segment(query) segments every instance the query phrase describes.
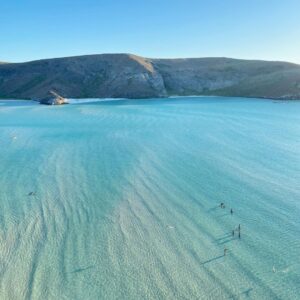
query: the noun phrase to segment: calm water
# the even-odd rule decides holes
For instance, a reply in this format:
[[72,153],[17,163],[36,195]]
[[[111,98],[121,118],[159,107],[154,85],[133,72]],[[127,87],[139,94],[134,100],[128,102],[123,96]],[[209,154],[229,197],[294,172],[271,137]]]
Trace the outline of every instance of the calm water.
[[[300,102],[277,102],[268,100],[217,98],[180,98],[163,100],[131,100],[52,107],[40,106],[30,102],[0,102],[0,299],[300,299]],[[231,231],[241,223],[241,239]],[[226,209],[219,208],[220,201],[225,203]],[[224,246],[228,249],[224,258]]]

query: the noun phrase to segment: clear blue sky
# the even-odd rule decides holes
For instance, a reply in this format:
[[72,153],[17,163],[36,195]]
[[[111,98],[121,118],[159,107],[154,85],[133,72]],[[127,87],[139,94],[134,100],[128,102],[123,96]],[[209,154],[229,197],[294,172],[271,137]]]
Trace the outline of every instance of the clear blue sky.
[[18,62],[44,58],[102,53],[132,53],[148,57],[194,57],[223,56],[241,58],[276,60],[284,60],[300,63],[300,0],[80,0],[0,0],[0,61]]

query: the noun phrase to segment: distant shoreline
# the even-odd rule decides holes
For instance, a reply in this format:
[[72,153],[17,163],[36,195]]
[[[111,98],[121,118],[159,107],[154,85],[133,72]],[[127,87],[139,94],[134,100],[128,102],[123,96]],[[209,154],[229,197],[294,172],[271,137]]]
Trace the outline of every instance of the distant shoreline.
[[[161,100],[166,99],[171,99],[194,98],[222,98],[226,99],[230,98],[239,99],[255,99],[259,100],[280,101],[284,102],[289,101],[300,101],[300,99],[278,98],[256,97],[231,96],[208,95],[191,95],[187,96],[173,95],[175,96],[164,97],[142,98],[66,98],[69,104],[73,105],[80,104],[88,103],[107,102],[120,101],[125,100],[123,101],[133,100],[131,101],[140,100],[147,100],[151,101],[161,99]],[[0,98],[1,103],[2,102],[21,102],[25,101],[27,102],[31,102],[34,104],[38,104],[38,100],[26,99],[6,99]]]

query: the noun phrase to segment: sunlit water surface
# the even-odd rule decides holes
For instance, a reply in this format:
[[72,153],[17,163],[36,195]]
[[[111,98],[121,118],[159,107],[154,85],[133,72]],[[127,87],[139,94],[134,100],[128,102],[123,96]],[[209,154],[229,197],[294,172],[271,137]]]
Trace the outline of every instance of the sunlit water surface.
[[[32,102],[0,101],[0,299],[300,299],[300,101],[285,102],[251,99],[202,97],[152,100],[125,100],[55,107],[41,106]],[[241,224],[241,238],[231,232]],[[220,201],[225,203],[225,209],[219,207]]]

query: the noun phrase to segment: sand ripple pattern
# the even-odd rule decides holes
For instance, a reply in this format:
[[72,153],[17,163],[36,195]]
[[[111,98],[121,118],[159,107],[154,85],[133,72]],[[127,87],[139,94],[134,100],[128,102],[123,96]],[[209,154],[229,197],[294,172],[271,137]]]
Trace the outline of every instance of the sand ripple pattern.
[[[154,100],[123,100],[48,108],[32,104],[0,103],[0,299],[271,299],[298,299],[300,292],[300,221],[300,103],[294,102],[275,103],[271,101],[257,100],[210,98],[203,97]],[[232,230],[241,224],[242,239],[232,235]],[[219,208],[220,202],[225,202],[226,209]],[[229,250],[224,258],[224,247]]]

